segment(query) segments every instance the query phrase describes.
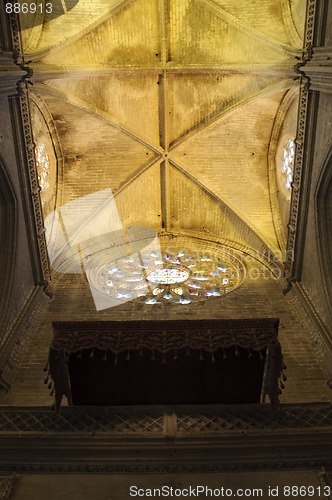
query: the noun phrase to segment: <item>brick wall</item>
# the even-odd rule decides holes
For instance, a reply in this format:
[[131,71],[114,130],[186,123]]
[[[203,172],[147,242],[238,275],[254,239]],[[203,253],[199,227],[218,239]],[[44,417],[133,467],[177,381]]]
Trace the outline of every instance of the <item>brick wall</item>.
[[[10,209],[10,221],[5,219],[0,222],[6,226],[6,232],[13,218],[16,210],[16,231],[14,237],[15,242],[12,248],[8,248],[9,241],[5,238],[0,243],[0,254],[4,257],[9,251],[13,260],[13,274],[11,278],[10,287],[5,290],[2,288],[4,276],[0,285],[0,294],[7,294],[9,301],[8,306],[5,311],[0,311],[1,317],[0,346],[1,341],[9,330],[22,310],[34,287],[34,280],[32,272],[32,267],[24,212],[20,193],[22,188],[18,171],[18,153],[15,149],[15,143],[12,128],[11,119],[8,101],[5,99],[0,99],[0,106],[1,121],[0,128],[1,158],[1,162],[8,175],[15,198]],[[11,231],[15,231],[14,226]]]
[[320,365],[319,342],[308,329],[306,316],[292,291],[285,297],[278,281],[272,278],[264,279],[264,273],[268,275],[267,270],[261,267],[257,279],[247,279],[242,286],[221,299],[214,299],[194,305],[174,305],[150,306],[134,301],[107,310],[96,312],[88,285],[82,276],[70,274],[59,276],[56,286],[55,297],[51,302],[38,330],[33,337],[24,359],[19,368],[12,388],[3,401],[4,405],[50,405],[52,401],[43,382],[45,375],[43,368],[47,360],[49,346],[52,339],[51,320],[105,320],[138,319],[190,319],[274,317],[280,318],[279,339],[281,343],[287,368],[286,373],[288,378],[281,402],[310,402],[331,400],[331,393],[326,385],[325,376]]
[[[332,99],[330,94],[320,94],[318,117],[318,125],[319,133],[315,136],[316,143],[313,160],[310,197],[305,241],[301,283],[329,332],[332,339],[331,321],[332,317],[331,307],[327,300],[326,293],[331,294],[331,290],[325,291],[324,273],[332,272],[330,269],[322,269],[321,264],[319,247],[320,243],[317,228],[317,214],[315,208],[316,201],[317,187],[322,171],[324,165],[332,143],[332,124],[331,120],[332,106]],[[321,216],[329,218],[331,214],[326,214]]]

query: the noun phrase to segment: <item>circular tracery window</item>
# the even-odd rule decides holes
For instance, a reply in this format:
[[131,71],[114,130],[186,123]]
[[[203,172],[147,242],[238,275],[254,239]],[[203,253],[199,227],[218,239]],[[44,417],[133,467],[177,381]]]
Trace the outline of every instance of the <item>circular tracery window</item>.
[[187,280],[189,273],[183,269],[177,268],[163,268],[158,270],[147,273],[147,280],[153,283],[166,284],[170,284],[181,283]]
[[238,259],[226,252],[222,255],[206,255],[199,252],[193,252],[183,249],[170,252],[154,251],[135,254],[118,260],[107,265],[93,266],[87,270],[87,276],[90,283],[102,293],[120,301],[140,298],[147,304],[173,303],[180,304],[189,304],[198,300],[203,300],[214,297],[221,297],[231,291],[239,285],[243,277],[244,268]]
[[293,182],[293,176],[295,157],[295,144],[294,140],[290,139],[291,140],[287,140],[283,149],[282,156],[281,170],[283,177],[285,186],[287,190],[291,190],[292,180]]

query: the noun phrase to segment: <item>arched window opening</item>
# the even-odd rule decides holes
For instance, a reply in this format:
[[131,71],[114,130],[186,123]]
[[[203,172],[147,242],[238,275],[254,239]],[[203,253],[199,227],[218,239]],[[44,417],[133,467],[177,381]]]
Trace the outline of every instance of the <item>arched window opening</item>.
[[50,185],[49,179],[51,167],[50,164],[50,159],[44,143],[40,143],[36,145],[35,150],[36,162],[37,168],[38,182],[41,189],[42,196],[49,189]]
[[295,141],[292,139],[288,139],[285,144],[282,153],[281,171],[283,176],[284,184],[287,190],[291,190],[292,183],[293,179],[294,166],[295,156]]

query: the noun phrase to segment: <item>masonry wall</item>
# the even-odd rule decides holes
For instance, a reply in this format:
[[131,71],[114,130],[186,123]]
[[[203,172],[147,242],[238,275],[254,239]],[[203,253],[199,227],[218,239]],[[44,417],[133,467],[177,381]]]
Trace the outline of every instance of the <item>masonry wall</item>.
[[[0,321],[1,326],[0,339],[5,337],[22,310],[34,288],[34,283],[29,246],[28,242],[25,216],[22,203],[21,194],[22,187],[19,174],[17,151],[15,148],[15,140],[12,129],[11,116],[9,106],[9,101],[5,98],[0,98],[0,116],[1,114],[0,136],[1,160],[10,180],[16,201],[11,208],[12,212],[16,210],[16,227],[11,230],[16,232],[14,236],[15,242],[12,248],[8,249],[8,240],[5,239],[0,242],[0,251],[3,256],[10,250],[12,263],[13,271],[10,287],[6,289],[3,288],[4,284],[3,277],[1,277],[0,290],[0,295],[5,294],[9,300],[8,305],[4,311],[0,311],[2,321]],[[9,222],[5,220],[2,220],[3,225]]]
[[[332,293],[327,288],[325,278],[326,273],[330,273],[332,269],[323,269],[320,256],[320,242],[319,238],[316,200],[317,186],[320,180],[332,142],[332,124],[331,120],[332,110],[332,98],[331,94],[320,93],[317,130],[319,130],[315,138],[315,147],[312,168],[311,185],[305,244],[304,245],[304,254],[301,279],[301,284],[318,313],[328,332],[332,342],[332,332],[331,328],[332,312],[331,303],[328,299],[328,294]],[[329,218],[331,214],[320,214],[321,217]]]
[[56,285],[55,296],[51,302],[38,330],[35,334],[19,368],[12,388],[3,401],[3,405],[18,405],[47,406],[52,403],[47,387],[43,383],[45,376],[43,369],[48,357],[48,350],[52,340],[52,331],[51,322],[57,320],[69,321],[73,320],[88,321],[94,320],[187,319],[213,319],[256,318],[271,317],[280,318],[279,337],[283,350],[287,377],[286,387],[281,398],[281,402],[299,402],[330,401],[331,393],[326,384],[326,378],[321,367],[322,352],[319,341],[308,327],[308,320],[293,291],[285,296],[278,281],[270,276],[269,271],[255,263],[256,274],[248,271],[253,278],[245,280],[242,286],[220,299],[211,299],[197,304],[185,305],[147,305],[136,300],[128,302],[122,305],[101,311],[96,311],[86,279],[80,275],[66,274],[61,275]]

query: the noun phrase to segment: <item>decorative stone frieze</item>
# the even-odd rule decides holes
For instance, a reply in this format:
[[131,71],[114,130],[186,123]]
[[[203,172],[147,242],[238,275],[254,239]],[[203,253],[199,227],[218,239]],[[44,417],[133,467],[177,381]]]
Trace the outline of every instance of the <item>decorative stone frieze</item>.
[[[303,187],[303,172],[305,159],[304,158],[304,148],[308,148],[307,144],[308,130],[308,116],[310,120],[313,113],[308,113],[309,99],[309,93],[310,81],[303,68],[312,57],[312,49],[314,38],[314,31],[317,0],[309,0],[307,10],[307,18],[305,34],[304,47],[302,61],[295,65],[294,70],[300,77],[301,81],[298,122],[297,134],[295,139],[296,147],[295,162],[294,167],[290,213],[284,270],[285,276],[290,284],[299,278],[299,268],[298,261],[302,259],[299,251],[298,253],[299,229],[299,216],[300,204],[303,204],[303,198],[307,197],[308,193],[304,193],[304,187],[310,188],[307,183]],[[315,102],[310,101],[311,106],[315,107]],[[287,292],[290,288],[290,286],[284,290]],[[305,217],[305,209],[303,214]]]
[[332,463],[330,452],[331,446],[331,405],[283,405],[278,412],[272,412],[268,405],[252,405],[188,407],[152,408],[115,407],[66,408],[56,417],[52,411],[41,408],[3,408],[0,412],[0,443],[4,453],[0,459],[0,470],[32,473],[49,472],[57,473],[94,472],[140,473],[145,472],[214,472],[229,471],[319,469],[323,466],[328,470]]
[[3,407],[0,411],[0,434],[25,433],[33,432],[38,433],[67,433],[69,437],[73,433],[89,433],[138,437],[143,436],[153,438],[158,435],[169,436],[171,428],[173,437],[190,436],[198,438],[202,435],[216,435],[240,431],[254,432],[259,431],[294,429],[332,428],[332,406],[328,404],[281,404],[277,412],[272,412],[269,405],[236,405],[174,406],[171,411],[165,411],[161,406],[129,407],[63,407],[57,417],[51,409],[43,408],[30,408]]
[[27,184],[27,190],[25,202],[23,206],[27,214],[27,220],[35,221],[29,229],[28,233],[31,238],[31,246],[33,255],[34,265],[35,283],[43,287],[46,294],[51,297],[51,293],[48,288],[48,282],[50,278],[50,273],[46,243],[44,232],[44,226],[40,196],[40,188],[38,184],[37,170],[34,151],[35,146],[32,133],[28,97],[28,87],[33,73],[27,62],[24,59],[21,42],[19,20],[17,14],[11,14],[6,18],[9,19],[12,42],[13,53],[12,55],[14,68],[16,68],[16,76],[12,76],[13,81],[16,80],[16,92],[12,92],[11,107],[11,113],[16,128],[18,132],[15,137],[17,141],[16,148],[19,150],[24,147],[25,154],[23,160],[19,166],[22,171],[21,177]]

